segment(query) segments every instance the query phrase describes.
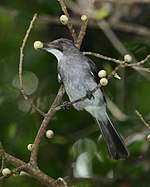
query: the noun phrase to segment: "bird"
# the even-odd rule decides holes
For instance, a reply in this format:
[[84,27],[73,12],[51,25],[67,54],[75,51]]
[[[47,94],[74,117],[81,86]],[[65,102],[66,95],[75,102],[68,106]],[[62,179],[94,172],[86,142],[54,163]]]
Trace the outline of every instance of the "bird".
[[57,61],[57,68],[58,78],[59,82],[63,84],[70,101],[76,100],[85,96],[88,96],[85,100],[74,103],[73,106],[78,111],[82,110],[86,111],[92,115],[96,121],[99,127],[107,149],[110,159],[116,160],[120,159],[124,159],[128,158],[130,154],[123,138],[117,131],[112,121],[108,115],[107,110],[107,105],[105,97],[102,88],[97,89],[93,94],[92,91],[99,83],[98,71],[96,66],[94,62],[89,58],[82,53],[75,45],[72,40],[65,38],[59,38],[50,42],[44,43],[45,42],[36,41],[34,47],[37,49],[43,50],[48,52],[52,54],[56,57]]

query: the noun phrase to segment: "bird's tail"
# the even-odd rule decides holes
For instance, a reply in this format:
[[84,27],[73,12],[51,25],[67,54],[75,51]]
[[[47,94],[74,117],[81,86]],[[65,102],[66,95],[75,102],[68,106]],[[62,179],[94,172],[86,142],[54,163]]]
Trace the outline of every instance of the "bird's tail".
[[121,158],[123,158],[124,159],[129,157],[129,152],[125,144],[123,139],[118,133],[113,124],[107,114],[107,118],[108,122],[106,122],[108,123],[102,122],[96,119],[97,122],[99,126],[103,137],[107,147],[109,154],[111,158],[117,160]]

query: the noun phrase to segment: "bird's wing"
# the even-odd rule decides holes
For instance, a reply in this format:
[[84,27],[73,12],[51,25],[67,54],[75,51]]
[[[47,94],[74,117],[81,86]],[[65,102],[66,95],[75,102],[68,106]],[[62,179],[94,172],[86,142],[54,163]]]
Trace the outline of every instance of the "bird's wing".
[[100,78],[98,76],[98,70],[95,64],[92,60],[88,58],[88,62],[87,60],[89,67],[90,65],[90,72],[93,76],[97,84],[99,84]]
[[[88,61],[87,61],[90,67],[90,72],[93,76],[93,77],[97,84],[101,83],[100,82],[100,79],[98,75],[98,70],[95,64],[92,60],[88,58]],[[103,94],[103,98],[106,104],[106,99],[104,95],[104,91],[102,86],[101,88],[100,88]]]

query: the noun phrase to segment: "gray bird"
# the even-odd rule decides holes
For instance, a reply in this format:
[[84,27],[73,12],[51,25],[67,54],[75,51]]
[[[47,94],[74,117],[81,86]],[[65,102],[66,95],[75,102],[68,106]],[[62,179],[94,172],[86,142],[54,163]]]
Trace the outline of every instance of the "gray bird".
[[121,158],[125,158],[129,157],[129,153],[127,148],[122,137],[118,133],[110,119],[106,111],[106,104],[102,89],[98,89],[97,91],[92,94],[91,90],[95,88],[99,82],[98,73],[96,66],[92,61],[81,53],[78,48],[74,45],[72,41],[64,38],[60,38],[51,42],[42,44],[44,45],[39,48],[46,51],[47,51],[53,54],[57,58],[58,62],[58,78],[61,83],[63,83],[66,92],[70,100],[73,101],[82,97],[86,95],[88,98],[83,101],[78,102],[73,104],[74,108],[78,110],[85,110],[91,114],[95,118],[97,123],[100,128],[103,137],[106,144],[107,149],[111,159],[117,160]]

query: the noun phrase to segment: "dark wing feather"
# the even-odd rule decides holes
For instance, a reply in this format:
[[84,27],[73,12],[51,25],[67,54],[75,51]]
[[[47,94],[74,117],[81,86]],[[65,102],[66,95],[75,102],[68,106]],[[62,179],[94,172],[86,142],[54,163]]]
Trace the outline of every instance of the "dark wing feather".
[[98,76],[98,70],[95,64],[92,60],[88,58],[88,61],[87,61],[90,67],[90,70],[94,76],[94,78],[97,84],[99,84],[100,78]]
[[[99,72],[95,64],[92,60],[88,58],[88,63],[90,67],[90,71],[91,71],[94,77],[93,77],[97,84],[99,84],[100,80],[99,75],[98,77],[98,72]],[[106,97],[105,99],[103,87],[100,88],[103,93],[103,98],[106,103]]]

